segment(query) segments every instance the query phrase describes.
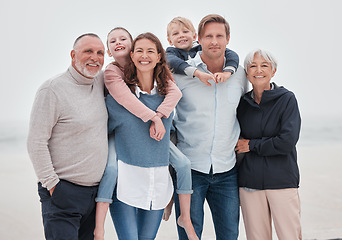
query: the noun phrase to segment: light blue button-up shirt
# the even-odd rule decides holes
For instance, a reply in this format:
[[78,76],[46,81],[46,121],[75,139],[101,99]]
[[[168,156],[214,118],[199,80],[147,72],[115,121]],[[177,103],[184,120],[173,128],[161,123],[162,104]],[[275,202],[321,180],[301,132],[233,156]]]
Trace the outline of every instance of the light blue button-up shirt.
[[[211,166],[214,174],[229,171],[234,167],[236,160],[234,149],[240,134],[240,127],[236,115],[236,111],[240,98],[247,90],[247,79],[243,68],[240,65],[238,69],[225,83],[216,83],[212,80],[208,81],[213,85],[210,87],[201,82],[198,78],[194,78],[184,75],[174,74],[175,80],[183,95],[176,108],[175,124],[178,139],[177,146],[190,160],[192,169],[203,173],[209,173]],[[200,57],[201,51],[194,58],[188,61],[189,64],[204,72],[210,73]]]

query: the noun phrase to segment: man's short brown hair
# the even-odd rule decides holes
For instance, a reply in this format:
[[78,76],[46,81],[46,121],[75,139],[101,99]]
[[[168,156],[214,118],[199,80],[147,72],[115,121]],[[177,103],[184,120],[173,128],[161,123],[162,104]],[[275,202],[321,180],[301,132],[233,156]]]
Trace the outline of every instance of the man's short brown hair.
[[213,22],[225,24],[224,25],[226,33],[226,37],[228,37],[230,34],[230,27],[227,21],[222,16],[215,14],[211,14],[206,16],[200,21],[198,28],[198,37],[201,38],[203,33],[203,30],[206,24]]

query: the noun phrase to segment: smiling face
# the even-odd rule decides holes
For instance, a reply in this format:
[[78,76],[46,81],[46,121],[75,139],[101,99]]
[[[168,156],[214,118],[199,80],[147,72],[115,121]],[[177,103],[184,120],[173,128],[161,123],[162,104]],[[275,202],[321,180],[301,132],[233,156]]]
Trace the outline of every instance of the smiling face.
[[138,40],[135,43],[134,48],[132,53],[131,51],[131,57],[134,64],[137,70],[137,72],[153,72],[156,65],[160,60],[160,54],[157,49],[156,44],[150,40],[145,38]]
[[76,70],[78,72],[82,75],[87,78],[94,78],[99,72],[102,68],[104,61],[104,54],[105,50],[102,42],[99,38],[92,36],[85,36],[79,40],[72,51],[71,50],[72,65]]
[[116,61],[120,58],[128,58],[131,50],[132,41],[130,36],[129,35],[125,30],[121,29],[116,29],[111,32],[108,36],[107,40],[108,50],[107,52],[109,56],[114,58]]
[[174,45],[176,48],[186,50],[184,51],[189,51],[192,47],[193,43],[196,39],[197,35],[196,33],[191,31],[182,24],[180,23],[174,23],[170,26],[170,30],[168,36],[168,40],[171,46]]
[[226,48],[227,43],[228,44],[229,40],[229,36],[227,36],[225,27],[223,23],[214,22],[210,22],[205,25],[202,31],[203,31],[199,37],[199,43],[201,44],[204,57],[210,59],[216,59],[224,56],[224,55]]
[[257,52],[254,56],[253,60],[249,65],[248,63],[246,74],[247,72],[247,77],[253,86],[253,88],[258,87],[268,87],[270,84],[271,79],[274,75],[276,71],[277,70],[272,68],[272,64],[259,54]]

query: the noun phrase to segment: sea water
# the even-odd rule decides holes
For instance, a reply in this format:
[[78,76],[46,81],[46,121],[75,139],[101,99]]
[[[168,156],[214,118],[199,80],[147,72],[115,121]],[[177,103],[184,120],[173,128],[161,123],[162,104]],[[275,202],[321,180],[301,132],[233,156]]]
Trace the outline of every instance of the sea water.
[[[300,136],[298,143],[300,145],[309,146],[314,145],[327,144],[342,143],[342,117],[320,116],[302,116],[302,122]],[[26,153],[26,143],[27,137],[29,120],[25,121],[19,121],[3,122],[0,127],[0,154],[21,153],[19,154]]]

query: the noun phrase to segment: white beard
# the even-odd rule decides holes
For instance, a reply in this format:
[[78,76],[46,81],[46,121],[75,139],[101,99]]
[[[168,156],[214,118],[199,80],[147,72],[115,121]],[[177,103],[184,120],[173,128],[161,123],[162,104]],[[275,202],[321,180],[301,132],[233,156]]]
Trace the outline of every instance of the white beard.
[[86,65],[81,65],[77,60],[75,63],[76,68],[80,71],[81,74],[88,78],[92,78],[96,77],[96,75],[100,72],[100,68],[96,73],[93,73],[89,72],[87,68],[86,69]]

